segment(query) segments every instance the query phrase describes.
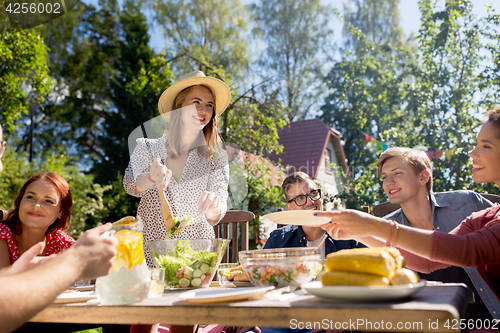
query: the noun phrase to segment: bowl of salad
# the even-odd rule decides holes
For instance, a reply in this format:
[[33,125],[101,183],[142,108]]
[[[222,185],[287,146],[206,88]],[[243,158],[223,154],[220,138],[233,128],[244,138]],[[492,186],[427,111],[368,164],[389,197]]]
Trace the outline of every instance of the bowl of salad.
[[225,252],[230,241],[229,239],[168,239],[148,242],[147,241],[146,246],[151,255],[154,259],[157,266],[165,268],[165,279],[166,289],[187,289],[208,287],[216,274],[218,266]]
[[312,281],[321,269],[321,260],[318,248],[284,248],[243,251],[239,251],[239,258],[244,272],[254,286],[274,286],[278,288],[289,286],[299,286],[304,283]]

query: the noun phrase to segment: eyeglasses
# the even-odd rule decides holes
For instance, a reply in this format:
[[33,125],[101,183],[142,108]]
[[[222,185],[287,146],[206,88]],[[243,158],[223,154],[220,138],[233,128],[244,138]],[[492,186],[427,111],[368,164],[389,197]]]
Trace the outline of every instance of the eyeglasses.
[[2,140],[0,140],[0,159],[3,158],[3,154],[4,154],[7,142]]
[[307,201],[307,197],[308,197],[313,201],[319,200],[321,197],[321,190],[319,189],[315,189],[317,190],[312,190],[309,194],[305,195],[306,194],[299,195],[296,197],[288,201],[287,203],[291,203],[293,200],[297,206],[301,206],[305,205]]

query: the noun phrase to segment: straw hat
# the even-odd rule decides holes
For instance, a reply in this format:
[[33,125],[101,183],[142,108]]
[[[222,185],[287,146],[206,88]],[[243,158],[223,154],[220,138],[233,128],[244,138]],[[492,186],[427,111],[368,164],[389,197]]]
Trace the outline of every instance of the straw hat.
[[181,77],[178,82],[174,83],[163,92],[159,99],[158,106],[159,111],[162,115],[172,110],[173,102],[176,96],[183,90],[191,86],[202,85],[209,87],[213,94],[215,99],[216,109],[215,111],[217,116],[221,114],[229,104],[231,96],[230,90],[226,83],[218,79],[212,77],[208,77],[201,71],[193,71]]

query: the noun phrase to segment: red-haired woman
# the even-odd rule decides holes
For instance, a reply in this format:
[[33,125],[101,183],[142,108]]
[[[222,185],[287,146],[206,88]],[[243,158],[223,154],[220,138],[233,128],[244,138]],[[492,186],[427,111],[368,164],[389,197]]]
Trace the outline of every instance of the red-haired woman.
[[6,219],[0,225],[0,268],[9,266],[31,247],[39,242],[43,241],[45,246],[40,255],[49,256],[71,246],[76,241],[61,230],[66,229],[70,218],[70,211],[72,204],[72,198],[69,186],[62,177],[54,173],[49,172],[35,175],[29,178],[23,186],[14,202],[15,208],[8,214]]

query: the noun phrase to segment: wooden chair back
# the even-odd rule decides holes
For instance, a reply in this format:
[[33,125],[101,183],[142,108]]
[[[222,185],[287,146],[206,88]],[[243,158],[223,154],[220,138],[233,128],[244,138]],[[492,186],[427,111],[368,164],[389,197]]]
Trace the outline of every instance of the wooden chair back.
[[[254,213],[248,211],[236,210],[229,210],[222,220],[214,228],[216,238],[224,238],[231,239],[228,250],[225,254],[221,262],[224,263],[229,263],[229,257],[232,263],[236,263],[238,260],[238,251],[245,251],[249,249],[249,221],[252,221],[255,217]],[[239,246],[239,230],[241,230],[241,246]]]
[[491,194],[481,193],[482,196],[489,200],[493,203],[500,203],[500,196],[498,195]]
[[[400,204],[393,204],[389,202],[385,202],[378,205],[374,206],[372,210],[372,214],[379,217],[382,217],[386,215],[391,213],[400,208]],[[487,199],[494,203],[500,203],[500,196],[498,195],[491,194],[481,193],[482,196]],[[368,206],[364,206],[362,211],[370,213],[370,207]]]

